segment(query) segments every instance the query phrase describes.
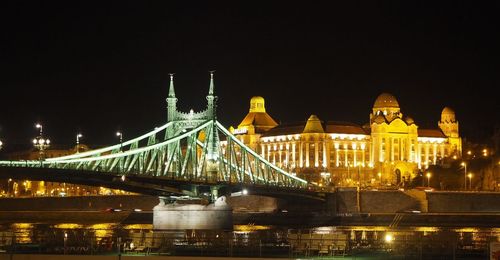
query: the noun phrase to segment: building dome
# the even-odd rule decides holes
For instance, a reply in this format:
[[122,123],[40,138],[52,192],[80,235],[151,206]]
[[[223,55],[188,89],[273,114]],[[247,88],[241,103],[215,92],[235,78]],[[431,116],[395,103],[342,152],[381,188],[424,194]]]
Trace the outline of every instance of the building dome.
[[379,95],[375,101],[373,108],[389,108],[387,107],[394,108],[399,108],[399,104],[395,97],[392,95],[388,93],[383,93]]
[[448,107],[446,107],[442,110],[441,117],[441,121],[444,122],[453,122],[457,119],[455,119],[455,114],[454,110]]
[[237,132],[242,133],[251,133],[251,134],[264,132],[277,126],[278,124],[266,113],[265,104],[264,98],[260,96],[253,96],[250,101],[250,107],[249,112],[247,115],[238,126]]
[[445,107],[442,111],[442,115],[455,115],[455,114],[454,110],[449,107]]
[[311,115],[307,121],[307,122],[304,128],[303,133],[324,133],[324,130],[321,122],[319,118],[315,115]]
[[266,112],[265,107],[265,101],[263,97],[259,96],[255,96],[251,98],[250,103],[250,111],[248,112]]

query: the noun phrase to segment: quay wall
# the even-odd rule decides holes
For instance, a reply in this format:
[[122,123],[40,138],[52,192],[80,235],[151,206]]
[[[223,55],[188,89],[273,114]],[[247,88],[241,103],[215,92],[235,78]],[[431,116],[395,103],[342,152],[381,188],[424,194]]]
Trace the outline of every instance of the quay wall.
[[145,210],[150,210],[159,203],[159,199],[153,196],[139,195],[112,195],[110,196],[86,196],[64,197],[40,197],[18,198],[4,198],[0,199],[0,211],[47,211],[70,210],[77,210],[98,211],[110,208],[134,209],[139,208]]
[[401,191],[397,190],[389,191],[361,191],[358,193],[355,188],[343,188],[338,190],[334,196],[330,196],[327,205],[329,205],[329,212],[340,213],[354,213],[358,212],[365,213],[395,213],[416,210],[423,212],[434,213],[469,213],[473,212],[482,213],[500,213],[500,192],[465,192],[437,191],[427,192],[412,190],[414,191]]
[[[110,208],[120,208],[126,210],[139,209],[146,210],[152,210],[160,201],[158,197],[145,195],[112,195],[108,196],[86,196],[64,197],[39,197],[17,198],[0,198],[0,211],[63,211],[101,211]],[[282,200],[269,197],[250,195],[247,196],[229,197],[226,202],[236,211],[247,212],[271,212],[283,207],[284,203]]]
[[496,213],[500,212],[500,192],[427,192],[426,195],[427,196],[429,212],[496,212]]
[[[500,213],[500,192],[454,192],[444,191],[422,192],[422,196],[412,196],[412,192],[405,192],[397,190],[391,191],[360,191],[358,196],[356,189],[343,188],[334,193],[329,195],[325,207],[332,213],[353,213],[358,212],[358,205],[362,213],[393,213],[411,210],[418,210],[431,213],[456,213],[479,212]],[[119,195],[115,196],[54,197],[8,198],[0,198],[0,211],[56,211],[60,210],[91,211],[101,211],[108,208],[120,208],[127,210],[138,208],[145,210],[151,210],[160,203],[158,197],[143,195]],[[271,212],[283,209],[294,210],[308,205],[303,202],[295,201],[286,203],[282,200],[268,197],[250,195],[238,197],[229,197],[226,202],[237,212]]]

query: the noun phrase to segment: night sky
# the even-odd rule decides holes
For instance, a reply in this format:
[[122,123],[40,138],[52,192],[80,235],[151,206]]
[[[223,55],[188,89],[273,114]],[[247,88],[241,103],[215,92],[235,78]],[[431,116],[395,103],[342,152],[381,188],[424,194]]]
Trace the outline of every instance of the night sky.
[[367,123],[375,99],[382,92],[392,93],[398,99],[403,114],[411,116],[421,128],[436,128],[443,106],[455,109],[462,136],[481,143],[492,134],[495,125],[499,125],[499,96],[492,93],[500,84],[499,2],[455,1],[400,1],[388,2],[366,1],[332,1],[327,5],[306,2],[274,1],[175,1],[9,1],[0,5],[0,136],[6,148],[28,143],[36,135],[35,122],[42,122],[45,134],[56,144],[74,144],[77,131],[84,133],[83,143],[98,145],[118,143],[115,133],[120,128],[127,140],[166,122],[166,98],[168,90],[169,73],[174,72],[178,106],[185,111],[203,109],[206,105],[210,70],[216,70],[215,79],[219,119],[225,126],[238,125],[248,111],[250,97],[257,95],[265,97],[268,113],[277,121],[282,123],[306,120],[312,113],[324,120],[347,121],[359,124]]

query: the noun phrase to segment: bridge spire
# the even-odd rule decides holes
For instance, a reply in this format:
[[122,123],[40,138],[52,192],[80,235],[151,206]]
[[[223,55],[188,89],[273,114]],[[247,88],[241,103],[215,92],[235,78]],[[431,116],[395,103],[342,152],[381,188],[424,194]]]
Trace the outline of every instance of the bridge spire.
[[172,121],[176,119],[177,111],[177,109],[176,104],[178,99],[176,98],[175,94],[173,78],[174,73],[169,73],[170,77],[170,82],[169,91],[167,99],[167,106],[168,112],[167,110],[168,115],[167,116],[167,120],[168,122]]
[[214,96],[214,74],[215,70],[211,70],[213,71],[210,71],[210,83],[209,92],[207,96],[208,106],[207,104],[208,115],[213,119],[217,118],[216,117],[216,106],[217,96]]
[[175,93],[174,86],[173,77],[174,73],[169,73],[170,77],[170,83],[168,97],[171,98],[175,98]]
[[210,71],[210,80],[209,95],[213,95],[214,93],[214,83],[213,78],[214,80],[214,74],[215,70],[211,70],[213,71]]

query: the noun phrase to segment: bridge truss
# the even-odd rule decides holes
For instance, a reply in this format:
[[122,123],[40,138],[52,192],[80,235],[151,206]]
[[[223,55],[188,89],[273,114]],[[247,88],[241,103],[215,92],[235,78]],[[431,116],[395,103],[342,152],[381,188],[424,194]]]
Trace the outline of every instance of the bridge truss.
[[211,72],[210,86],[207,98],[207,109],[201,112],[196,113],[192,111],[188,113],[177,111],[177,99],[175,95],[173,80],[173,74],[170,75],[170,85],[167,99],[168,107],[168,123],[146,134],[119,144],[103,148],[55,158],[49,158],[37,161],[0,161],[0,166],[9,167],[53,168],[62,170],[83,171],[126,176],[130,175],[180,181],[196,184],[220,185],[225,184],[260,185],[301,189],[308,188],[308,183],[304,180],[290,174],[274,165],[245,145],[216,120],[216,102],[217,98],[214,94],[213,72]]
[[288,173],[274,165],[245,145],[216,120],[209,120],[188,131],[184,129],[174,136],[168,138],[168,133],[172,131],[174,124],[170,122],[146,134],[119,144],[103,148],[75,154],[38,161],[0,161],[0,166],[25,167],[35,167],[91,171],[124,175],[133,175],[147,177],[156,177],[197,183],[216,184],[239,184],[264,185],[297,188],[307,188],[307,182]]

